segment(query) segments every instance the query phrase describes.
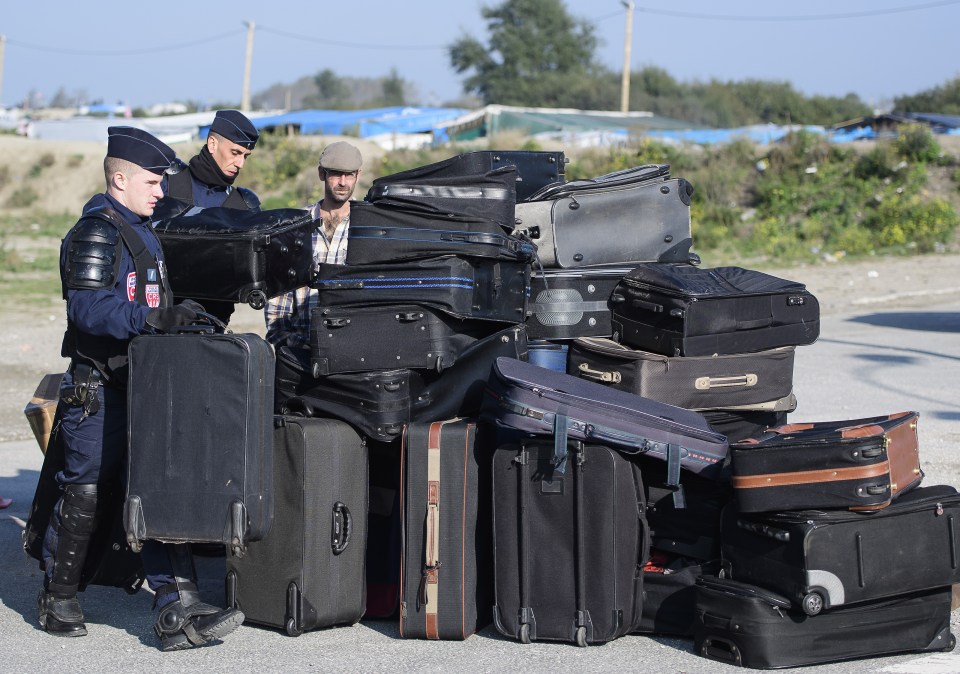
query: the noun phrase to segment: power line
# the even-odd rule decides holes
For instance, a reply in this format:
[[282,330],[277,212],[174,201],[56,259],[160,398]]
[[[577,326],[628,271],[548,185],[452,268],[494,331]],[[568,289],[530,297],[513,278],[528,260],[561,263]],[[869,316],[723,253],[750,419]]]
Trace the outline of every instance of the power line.
[[827,20],[861,18],[931,9],[951,5],[960,4],[960,0],[939,0],[941,1],[892,8],[869,10],[857,12],[846,12],[830,14],[792,15],[724,15],[686,12],[639,6],[634,7],[639,12],[673,17],[724,21],[757,22],[771,22],[818,21]]
[[362,43],[331,40],[325,37],[320,37],[297,34],[262,26],[258,26],[259,31],[270,33],[284,37],[290,38],[312,43],[342,47],[369,49],[418,51],[447,49],[449,45],[394,45],[378,43]]
[[155,47],[143,47],[135,49],[111,50],[85,50],[43,46],[10,39],[6,40],[8,44],[24,48],[51,53],[79,56],[102,56],[135,55],[164,52],[169,53],[179,49],[201,45],[235,36],[246,31],[244,29],[240,29],[210,37],[206,37],[194,41]]

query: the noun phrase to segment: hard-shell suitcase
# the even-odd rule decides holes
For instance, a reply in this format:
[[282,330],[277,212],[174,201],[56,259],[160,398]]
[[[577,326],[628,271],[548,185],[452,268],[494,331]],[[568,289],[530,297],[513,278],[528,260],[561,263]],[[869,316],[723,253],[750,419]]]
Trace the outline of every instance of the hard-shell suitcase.
[[753,512],[806,509],[849,508],[855,510],[873,510],[887,506],[894,498],[919,484],[924,476],[920,466],[917,428],[919,413],[901,412],[890,415],[843,421],[796,423],[772,427],[758,436],[740,441],[731,447],[733,483],[740,512]]
[[517,227],[513,233],[527,235],[538,247],[538,255],[542,266],[567,268],[603,265],[620,265],[644,261],[687,262],[697,258],[690,253],[691,244],[690,199],[694,188],[683,178],[669,179],[667,165],[648,165],[620,171],[591,179],[574,181],[545,188],[516,206]]
[[629,272],[631,268],[607,268],[549,269],[536,269],[531,276],[531,288],[526,321],[529,336],[533,339],[558,340],[589,336],[608,336],[612,335],[610,297],[624,275]]
[[464,640],[489,622],[492,608],[493,574],[492,542],[490,538],[490,475],[493,447],[484,440],[475,420],[453,419],[428,423],[412,423],[404,430],[402,446],[402,480],[401,487],[403,545],[400,581],[401,590],[400,635],[406,638]]
[[405,206],[426,212],[449,213],[481,217],[493,220],[508,228],[513,227],[515,218],[517,172],[515,165],[506,165],[496,168],[482,166],[489,162],[466,155],[455,156],[445,160],[377,178],[372,183],[364,199],[369,202]]
[[614,339],[635,348],[675,356],[710,356],[714,354],[752,353],[781,347],[811,344],[819,337],[819,303],[802,283],[782,279],[754,270],[737,267],[700,268],[689,264],[653,264],[639,265],[625,277],[612,296]]
[[701,574],[716,575],[720,569],[720,560],[702,561],[669,554],[658,550],[651,550],[650,561],[644,566],[644,599],[641,620],[633,632],[644,634],[670,635],[688,637],[693,635],[696,610],[696,583]]
[[244,557],[226,559],[226,605],[243,610],[246,621],[285,629],[292,637],[319,627],[358,622],[365,609],[365,561],[367,530],[368,476],[367,449],[362,439],[348,424],[337,420],[277,416],[274,421],[274,522],[269,534],[248,546]]
[[624,455],[607,447],[571,442],[568,471],[561,475],[554,464],[554,445],[529,441],[521,445],[508,445],[495,451],[493,461],[493,516],[495,579],[494,625],[501,634],[525,643],[542,640],[570,641],[580,646],[608,641],[633,631],[639,623],[643,602],[643,569],[649,553],[642,478],[638,466]]
[[531,260],[536,249],[533,244],[513,235],[496,221],[478,216],[468,216],[445,212],[439,213],[427,212],[381,203],[354,202],[351,207],[346,264],[353,265],[400,262],[407,260],[446,255],[458,255],[520,261]]
[[728,448],[726,438],[711,430],[702,416],[694,412],[519,361],[498,358],[491,374],[487,397],[483,399],[482,418],[494,424],[530,433],[555,437],[558,448],[558,461],[562,460],[566,437],[593,443],[602,443],[629,453],[649,455],[667,461],[670,473],[668,484],[679,486],[680,468],[709,477],[720,477]]
[[[307,374],[298,395],[287,399],[281,406],[282,412],[312,416],[330,416],[348,421],[368,437],[382,441],[390,441],[399,437],[404,424],[414,421],[427,422],[478,414],[491,368],[496,358],[523,359],[527,358],[527,341],[524,326],[520,324],[510,326],[477,341],[461,353],[455,364],[441,372],[405,369],[344,373],[312,379]],[[299,365],[304,373],[309,371],[310,363]],[[285,358],[292,352],[281,349]]]
[[313,220],[307,211],[289,208],[258,211],[249,211],[220,207],[213,207],[157,221],[155,231],[162,245],[171,286],[178,297],[188,297],[202,302],[206,299],[246,303],[256,309],[263,308],[266,299],[308,284],[313,270],[312,243]]
[[516,183],[516,202],[524,201],[543,188],[565,182],[565,167],[567,160],[563,151],[494,150],[464,153],[460,158],[463,163],[472,167],[473,171],[480,172],[497,169],[507,166],[512,166],[517,170]]
[[321,264],[314,282],[319,294],[318,304],[325,307],[412,304],[421,304],[439,309],[455,316],[517,323],[524,322],[529,288],[530,263],[452,256],[444,256],[392,264],[352,266]]
[[951,591],[949,587],[941,587],[835,609],[812,617],[792,608],[789,601],[773,592],[753,585],[705,575],[699,579],[696,589],[696,607],[693,651],[704,657],[733,665],[757,669],[785,668],[916,651],[951,651],[956,644],[950,628]]
[[426,306],[406,305],[317,307],[312,310],[310,326],[311,372],[314,377],[345,372],[403,368],[426,369],[440,372],[454,364],[461,353],[479,339],[495,332],[502,324],[498,322],[465,320]]
[[813,615],[824,609],[948,585],[960,582],[960,564],[957,553],[957,522],[960,517],[960,496],[953,487],[943,485],[912,489],[883,510],[868,512],[841,510],[803,510],[758,514],[741,512],[732,506],[725,508],[721,526],[722,556],[727,577],[768,588],[784,595],[808,614]]
[[670,356],[634,349],[609,339],[586,337],[573,340],[568,361],[568,373],[619,389],[688,409],[700,410],[747,406],[784,398],[792,394],[795,347],[783,347],[758,353],[711,356]]
[[401,478],[401,437],[389,442],[368,440],[370,498],[369,502],[366,571],[366,605],[365,618],[394,618],[399,609],[399,585],[402,543],[400,492]]
[[247,543],[261,539],[270,529],[273,512],[273,444],[274,354],[269,344],[256,334],[199,334],[142,335],[133,339],[129,348],[128,411],[128,465],[124,519],[129,545],[137,552],[145,539],[173,542],[222,543],[241,555]]

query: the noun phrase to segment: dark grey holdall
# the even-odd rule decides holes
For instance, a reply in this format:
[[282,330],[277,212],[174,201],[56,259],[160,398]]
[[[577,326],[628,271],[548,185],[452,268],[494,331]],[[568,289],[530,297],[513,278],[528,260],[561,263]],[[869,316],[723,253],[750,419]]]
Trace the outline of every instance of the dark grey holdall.
[[493,587],[493,562],[490,535],[490,471],[493,449],[474,419],[452,419],[444,421],[409,424],[404,431],[401,454],[403,480],[401,484],[403,547],[400,572],[401,601],[400,608],[400,635],[406,638],[464,640],[490,621]]
[[367,447],[361,437],[345,422],[329,419],[276,416],[274,442],[275,515],[273,528],[265,538],[249,545],[243,558],[227,558],[226,605],[242,610],[248,622],[282,628],[293,637],[307,630],[338,624],[353,624],[362,617],[365,607],[365,560],[367,535],[368,477]]
[[137,552],[144,539],[168,542],[223,543],[240,555],[248,542],[258,540],[269,532],[273,514],[273,411],[275,363],[271,346],[256,334],[167,334],[137,336],[129,346],[128,417],[129,449],[124,521],[129,545]]

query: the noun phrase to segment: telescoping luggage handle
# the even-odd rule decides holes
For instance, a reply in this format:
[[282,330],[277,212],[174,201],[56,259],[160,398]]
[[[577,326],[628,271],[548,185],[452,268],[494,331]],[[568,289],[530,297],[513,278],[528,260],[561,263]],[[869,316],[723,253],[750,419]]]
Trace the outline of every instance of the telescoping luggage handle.
[[668,464],[666,486],[673,491],[674,508],[681,509],[686,507],[684,491],[680,482],[681,458],[691,455],[691,450],[674,443],[657,442],[641,436],[615,430],[569,417],[565,410],[554,412],[532,408],[521,404],[505,396],[500,396],[499,405],[512,413],[546,421],[552,416],[554,444],[554,472],[561,475],[565,473],[570,428],[576,430],[586,439],[612,445],[616,450],[629,455],[652,453],[662,455]]

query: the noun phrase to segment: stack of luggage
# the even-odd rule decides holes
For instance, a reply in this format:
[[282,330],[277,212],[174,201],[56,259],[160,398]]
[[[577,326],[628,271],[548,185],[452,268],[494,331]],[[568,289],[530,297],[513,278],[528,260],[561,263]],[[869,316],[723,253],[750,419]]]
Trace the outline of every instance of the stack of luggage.
[[[694,188],[664,165],[650,165],[565,183],[563,152],[477,152],[376,179],[364,201],[352,204],[346,265],[322,265],[309,282],[319,293],[311,316],[310,352],[231,356],[243,369],[236,372],[274,370],[272,387],[256,387],[256,375],[200,382],[198,362],[227,369],[227,345],[253,336],[208,335],[156,336],[137,340],[131,353],[131,377],[161,380],[162,352],[181,343],[197,350],[176,376],[163,375],[176,391],[154,390],[141,409],[157,409],[160,395],[198,406],[197,392],[227,386],[245,399],[231,406],[259,422],[231,441],[236,453],[255,456],[242,478],[228,479],[211,532],[169,516],[180,507],[151,498],[154,487],[146,477],[163,473],[164,452],[198,431],[130,408],[151,443],[133,447],[125,524],[131,546],[146,538],[218,542],[227,545],[227,604],[241,608],[250,622],[285,629],[288,635],[363,618],[398,617],[401,637],[433,640],[465,640],[492,619],[497,631],[522,643],[554,639],[586,647],[633,633],[693,637],[695,650],[706,658],[766,669],[908,651],[951,649],[950,586],[960,580],[953,531],[960,495],[952,487],[918,487],[923,476],[918,455],[916,412],[857,420],[787,424],[798,403],[792,387],[796,347],[813,343],[819,335],[819,304],[802,284],[746,268],[702,266],[691,249],[690,199]],[[288,244],[302,258],[271,257],[253,300],[278,291],[281,266],[297,267],[285,276],[298,284],[311,275],[299,244]],[[231,463],[211,454],[198,473],[203,491],[223,469],[239,476],[249,457]],[[219,292],[235,302],[250,296],[250,282]],[[295,213],[275,213],[305,237]]]

